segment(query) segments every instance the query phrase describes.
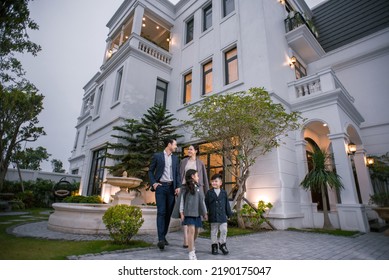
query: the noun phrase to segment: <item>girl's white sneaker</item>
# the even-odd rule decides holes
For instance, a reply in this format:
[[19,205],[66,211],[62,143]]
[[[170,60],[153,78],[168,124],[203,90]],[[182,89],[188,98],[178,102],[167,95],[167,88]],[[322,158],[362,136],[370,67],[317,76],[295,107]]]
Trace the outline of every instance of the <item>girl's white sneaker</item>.
[[189,260],[197,260],[197,258],[195,252],[196,251],[190,251],[188,255],[189,256]]

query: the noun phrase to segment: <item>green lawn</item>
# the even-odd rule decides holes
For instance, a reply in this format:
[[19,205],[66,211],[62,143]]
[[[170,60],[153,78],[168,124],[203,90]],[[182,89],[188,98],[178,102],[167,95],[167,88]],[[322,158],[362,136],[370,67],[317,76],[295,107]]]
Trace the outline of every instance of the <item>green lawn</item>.
[[302,232],[306,232],[317,233],[334,235],[339,236],[351,237],[361,233],[358,231],[349,231],[338,229],[321,229],[315,228],[303,229],[289,228],[286,230]]
[[[27,222],[25,221],[14,221],[17,220],[21,220],[21,216],[0,216],[0,260],[61,260],[66,259],[66,256],[99,253],[105,251],[110,251],[146,247],[152,246],[151,244],[141,241],[132,241],[132,243],[128,245],[120,245],[114,244],[110,241],[105,241],[101,240],[95,241],[75,241],[53,240],[23,237],[18,237],[7,233],[6,228]],[[23,212],[29,212],[29,215],[34,216],[28,220],[32,222],[47,220],[49,215],[45,214],[39,214],[43,211],[47,211],[51,209],[30,209]]]
[[[230,227],[228,228],[227,237],[229,237],[242,235],[253,234],[251,233],[256,233],[259,232],[248,228],[244,229],[239,228],[235,227]],[[198,235],[201,237],[210,238],[210,232],[209,230],[205,230]]]

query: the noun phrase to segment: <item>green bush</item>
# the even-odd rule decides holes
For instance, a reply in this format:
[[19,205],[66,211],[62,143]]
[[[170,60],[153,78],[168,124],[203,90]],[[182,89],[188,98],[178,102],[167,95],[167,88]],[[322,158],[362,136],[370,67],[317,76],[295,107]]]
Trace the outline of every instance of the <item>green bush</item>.
[[137,234],[144,221],[142,217],[142,212],[140,208],[136,206],[124,205],[125,204],[120,204],[108,208],[103,217],[103,221],[110,234],[110,237],[113,239],[114,243],[124,244],[128,244],[132,237]]
[[23,202],[19,200],[13,200],[8,202],[11,206],[12,210],[17,211],[17,210],[21,210],[25,209],[25,206]]
[[253,209],[250,205],[246,204],[244,204],[241,210],[241,214],[245,217],[243,217],[246,223],[252,228],[256,230],[260,229],[262,224],[268,220],[265,218],[263,218],[263,214],[268,210],[269,210],[274,206],[269,202],[270,203],[266,203],[262,200],[258,202],[257,207],[256,209]]
[[32,208],[35,204],[35,200],[33,192],[29,190],[26,190],[28,191],[18,193],[16,194],[16,198],[24,203],[26,209],[27,208]]
[[70,196],[63,199],[62,202],[69,203],[103,203],[103,202],[100,196],[94,195],[96,196],[85,196],[77,195],[75,196]]

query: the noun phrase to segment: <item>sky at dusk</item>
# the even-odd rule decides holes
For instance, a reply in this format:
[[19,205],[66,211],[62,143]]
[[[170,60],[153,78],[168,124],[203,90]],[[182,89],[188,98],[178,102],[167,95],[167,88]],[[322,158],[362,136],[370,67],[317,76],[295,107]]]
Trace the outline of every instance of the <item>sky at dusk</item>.
[[[42,47],[42,51],[35,57],[28,54],[21,56],[21,61],[27,73],[27,77],[39,90],[45,96],[44,103],[44,109],[39,116],[40,123],[45,129],[47,136],[42,136],[35,142],[26,146],[29,147],[44,146],[51,156],[49,161],[40,164],[43,171],[52,171],[50,162],[53,158],[61,160],[64,164],[64,168],[68,173],[69,165],[68,160],[71,155],[76,133],[75,127],[81,108],[82,98],[84,93],[83,88],[90,79],[98,72],[103,60],[108,30],[106,24],[124,0],[35,0],[29,3],[30,16],[39,26],[39,31],[29,31],[30,39]],[[312,8],[323,0],[306,1]],[[178,0],[171,0],[175,4]]]

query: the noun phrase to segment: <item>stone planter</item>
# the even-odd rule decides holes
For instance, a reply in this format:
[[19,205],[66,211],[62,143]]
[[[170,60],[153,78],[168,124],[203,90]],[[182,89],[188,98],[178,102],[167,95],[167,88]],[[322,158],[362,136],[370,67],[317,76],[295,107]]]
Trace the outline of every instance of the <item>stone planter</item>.
[[[380,218],[386,221],[386,223],[389,223],[389,206],[385,207],[379,207],[371,208],[378,214]],[[387,236],[389,236],[389,229],[388,229],[383,233]]]

